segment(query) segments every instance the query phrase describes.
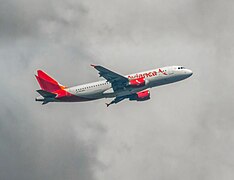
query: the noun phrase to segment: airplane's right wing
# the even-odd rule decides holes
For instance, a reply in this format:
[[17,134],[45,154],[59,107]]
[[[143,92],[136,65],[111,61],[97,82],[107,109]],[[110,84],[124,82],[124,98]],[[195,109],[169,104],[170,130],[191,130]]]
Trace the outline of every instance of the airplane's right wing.
[[100,77],[104,77],[107,81],[111,83],[114,91],[116,91],[116,90],[124,88],[129,81],[129,79],[125,77],[110,70],[98,65],[90,65],[93,66],[97,71],[98,69]]

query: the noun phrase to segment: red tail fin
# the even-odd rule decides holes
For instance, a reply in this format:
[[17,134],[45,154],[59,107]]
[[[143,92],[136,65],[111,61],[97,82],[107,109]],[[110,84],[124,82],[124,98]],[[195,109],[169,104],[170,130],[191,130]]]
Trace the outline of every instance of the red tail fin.
[[38,75],[36,75],[37,80],[42,90],[48,91],[49,92],[53,92],[60,89],[64,89],[65,87],[61,85],[55,80],[51,77],[41,70],[39,70],[37,71]]

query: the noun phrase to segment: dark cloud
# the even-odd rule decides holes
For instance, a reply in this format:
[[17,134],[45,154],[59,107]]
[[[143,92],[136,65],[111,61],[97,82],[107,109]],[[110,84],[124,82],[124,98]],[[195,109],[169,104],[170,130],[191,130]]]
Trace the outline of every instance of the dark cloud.
[[[232,78],[233,62],[234,26],[232,22],[233,16],[233,2],[229,1],[222,2],[218,1],[182,0],[176,1],[172,0],[140,1],[80,1],[70,0],[66,1],[54,0],[46,1],[2,0],[0,10],[0,67],[1,75],[0,82],[1,86],[0,123],[0,179],[83,179],[206,179],[234,179],[233,148],[234,135],[232,130],[234,114],[232,110],[234,99]],[[43,69],[64,84],[69,86],[83,83],[97,79],[97,73],[89,67],[90,63],[102,64],[122,74],[168,65],[183,65],[192,69],[195,73],[190,79],[179,83],[150,90],[152,95],[151,101],[140,103],[124,102],[106,109],[104,102],[110,100],[100,100],[95,102],[66,104],[53,103],[43,106],[34,101],[38,86],[33,75],[36,69]]]

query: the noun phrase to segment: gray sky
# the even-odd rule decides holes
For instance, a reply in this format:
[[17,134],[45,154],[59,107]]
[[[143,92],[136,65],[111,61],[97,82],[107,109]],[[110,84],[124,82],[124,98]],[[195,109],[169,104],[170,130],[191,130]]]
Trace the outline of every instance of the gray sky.
[[[63,0],[0,0],[0,70],[1,74],[0,113],[0,180],[65,180],[110,180],[174,179],[179,180],[196,179],[207,180],[234,180],[234,111],[233,78],[234,60],[234,2],[230,0],[223,1],[215,0],[107,0],[93,1]],[[33,75],[37,69],[43,69],[64,85],[71,86],[98,80],[97,72],[88,65],[92,63],[101,64],[120,73],[125,74],[170,65],[182,65],[193,70],[194,74],[190,79],[174,84],[157,88],[151,90],[151,100],[139,103],[125,101],[107,109],[104,103],[111,101],[107,99],[85,103],[53,103],[43,106],[34,101],[38,87],[37,83]]]

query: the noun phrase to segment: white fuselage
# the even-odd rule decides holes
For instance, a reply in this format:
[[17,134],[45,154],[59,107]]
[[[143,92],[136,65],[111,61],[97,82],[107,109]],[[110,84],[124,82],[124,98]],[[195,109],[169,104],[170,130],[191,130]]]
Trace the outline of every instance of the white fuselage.
[[134,94],[134,93],[139,92],[146,89],[158,86],[175,82],[185,79],[191,76],[192,75],[192,71],[183,67],[179,66],[167,66],[169,67],[165,67],[151,70],[133,74],[128,75],[124,76],[130,79],[134,79],[142,77],[144,77],[146,82],[147,82],[145,86],[141,87],[135,88],[129,86],[123,90],[116,92],[114,92],[110,83],[105,80],[103,80],[95,82],[77,86],[71,87],[66,89],[66,91],[76,96],[93,99],[108,98],[117,97]]

